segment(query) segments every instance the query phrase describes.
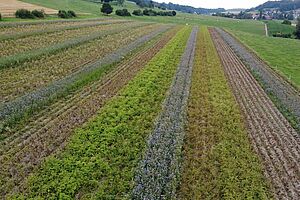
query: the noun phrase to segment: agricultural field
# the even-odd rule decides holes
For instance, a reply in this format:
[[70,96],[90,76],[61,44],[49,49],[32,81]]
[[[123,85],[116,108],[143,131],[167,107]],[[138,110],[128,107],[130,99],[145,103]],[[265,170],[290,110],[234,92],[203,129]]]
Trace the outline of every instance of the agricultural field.
[[39,10],[44,10],[46,14],[55,14],[59,11],[45,7],[32,4],[23,2],[18,0],[1,0],[0,3],[0,13],[5,17],[13,17],[17,9],[27,9],[31,11],[36,9]]
[[292,33],[296,30],[294,26],[290,25],[288,25],[282,24],[282,21],[273,20],[271,21],[266,21],[266,23],[268,27],[268,31],[270,36],[272,36],[272,35],[277,33],[290,34],[294,34]]
[[[299,187],[300,177],[300,138],[299,51],[297,40],[265,37],[263,21],[239,20],[179,13],[176,17],[138,17],[124,18],[112,17],[60,20],[43,20],[0,23],[0,199],[199,199],[300,199]],[[88,9],[91,16],[98,16],[99,7],[90,1],[62,1],[22,0],[27,2],[54,9],[71,9],[84,14]],[[125,7],[135,9],[136,5],[126,2]]]

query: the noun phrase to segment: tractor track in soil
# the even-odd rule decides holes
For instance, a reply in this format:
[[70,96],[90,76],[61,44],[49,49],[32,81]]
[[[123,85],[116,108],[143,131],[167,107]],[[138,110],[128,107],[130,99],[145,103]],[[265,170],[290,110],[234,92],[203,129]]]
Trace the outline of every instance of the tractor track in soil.
[[[102,79],[85,88],[71,97],[67,101],[62,100],[54,104],[48,109],[41,113],[39,118],[28,124],[28,126],[12,135],[0,144],[1,149],[0,156],[0,165],[3,166],[0,172],[0,176],[5,177],[12,181],[17,185],[14,190],[18,190],[18,183],[26,178],[32,170],[41,163],[44,158],[58,151],[64,147],[73,130],[81,125],[94,115],[110,99],[117,94],[119,90],[131,80],[168,42],[175,34],[178,29],[176,28],[169,31],[157,41],[149,47],[128,60],[122,63],[112,72],[107,75]],[[2,195],[6,195],[1,189],[6,187],[2,184],[0,188]]]
[[247,68],[230,47],[214,29],[209,29],[223,65],[226,76],[230,84],[236,99],[243,113],[247,125],[248,133],[250,139],[253,147],[260,157],[263,163],[266,177],[268,178],[274,191],[274,197],[277,199],[300,199],[300,140],[299,136],[289,123],[279,111]]

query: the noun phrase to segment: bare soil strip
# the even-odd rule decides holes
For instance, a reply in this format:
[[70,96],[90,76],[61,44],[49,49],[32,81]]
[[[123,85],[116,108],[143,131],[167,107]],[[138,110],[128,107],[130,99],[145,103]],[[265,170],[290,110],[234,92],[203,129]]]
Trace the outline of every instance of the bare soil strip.
[[[221,29],[217,28],[216,30],[220,33],[221,36],[240,58],[261,83],[265,92],[274,98],[275,96],[275,103],[282,113],[288,118],[290,122],[300,135],[300,91],[292,86],[289,82],[279,75],[253,53],[250,51],[232,36],[228,33]],[[291,114],[293,115],[291,119]]]
[[80,126],[91,117],[96,114],[98,110],[138,73],[146,63],[158,53],[161,48],[165,46],[170,39],[175,35],[177,29],[173,29],[155,43],[148,48],[139,53],[129,60],[120,64],[115,71],[109,74],[104,78],[85,88],[73,96],[66,102],[61,101],[50,107],[49,112],[36,121],[31,123],[24,129],[16,133],[17,137],[12,140],[9,140],[0,148],[6,152],[1,152],[0,164],[2,167],[0,172],[1,182],[1,196],[4,196],[12,190],[18,191],[20,184],[42,161],[46,157],[56,152],[65,146],[67,140],[75,128]]
[[156,124],[156,126],[148,141],[148,148],[137,172],[136,179],[136,186],[133,192],[133,199],[170,199],[175,196],[179,172],[180,174],[180,154],[183,143],[184,133],[184,124],[186,113],[186,106],[189,93],[195,50],[198,27],[194,27],[192,31],[180,63],[168,96],[165,102],[163,110]]
[[262,159],[265,169],[265,175],[271,182],[274,189],[274,195],[276,199],[300,199],[300,138],[296,132],[272,102],[259,84],[251,74],[247,68],[230,47],[221,37],[216,30],[212,29],[210,31],[219,55],[222,61],[225,73],[230,83],[236,99],[240,106],[247,124],[249,138],[251,139],[254,149]]

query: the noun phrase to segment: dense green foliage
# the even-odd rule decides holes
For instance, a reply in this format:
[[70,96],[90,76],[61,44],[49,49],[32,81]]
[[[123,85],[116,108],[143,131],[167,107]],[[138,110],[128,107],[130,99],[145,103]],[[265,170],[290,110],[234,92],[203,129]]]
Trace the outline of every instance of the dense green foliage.
[[177,13],[174,11],[157,11],[150,9],[146,9],[144,10],[143,11],[143,15],[148,16],[176,16]]
[[44,11],[40,10],[33,10],[32,13],[32,15],[38,18],[44,18],[45,16],[45,15]]
[[296,38],[299,39],[300,39],[300,18],[298,18],[297,23],[295,34]]
[[300,60],[300,40],[294,40],[281,38],[267,37],[255,35],[237,31],[232,32],[245,44],[252,49],[265,61],[276,71],[283,75],[292,82],[296,85],[300,87],[300,70],[299,66]]
[[138,9],[140,10],[134,10],[132,14],[136,16],[143,16],[143,14],[142,10]]
[[105,3],[102,5],[101,12],[107,15],[112,13],[113,12],[113,8],[109,3]]
[[191,88],[188,107],[188,118],[186,142],[184,148],[184,154],[185,158],[181,186],[178,195],[183,199],[268,199],[267,185],[264,178],[261,164],[256,154],[252,150],[247,134],[244,128],[243,121],[238,106],[230,89],[223,71],[222,66],[209,34],[207,28],[202,28],[198,38]]
[[121,9],[123,10],[116,10],[116,15],[121,16],[131,16],[130,12],[126,9]]
[[292,22],[288,20],[284,20],[282,23],[282,24],[291,25],[292,23]]
[[19,9],[15,12],[15,16],[18,18],[25,19],[33,19],[34,17],[35,16],[31,13],[32,12],[26,9]]
[[58,155],[48,158],[39,171],[31,176],[28,183],[28,197],[51,199],[69,199],[80,196],[80,198],[111,199],[127,198],[132,189],[134,173],[136,167],[145,147],[146,140],[145,139],[154,126],[154,122],[161,109],[161,105],[170,86],[174,75],[187,41],[191,28],[185,28],[177,33],[177,34],[147,65],[144,70],[121,91],[118,96],[111,101],[100,111],[98,115],[84,126],[76,131],[63,152]]
[[76,13],[74,11],[70,10],[67,11],[63,10],[59,10],[58,15],[58,17],[66,19],[69,18],[77,17]]

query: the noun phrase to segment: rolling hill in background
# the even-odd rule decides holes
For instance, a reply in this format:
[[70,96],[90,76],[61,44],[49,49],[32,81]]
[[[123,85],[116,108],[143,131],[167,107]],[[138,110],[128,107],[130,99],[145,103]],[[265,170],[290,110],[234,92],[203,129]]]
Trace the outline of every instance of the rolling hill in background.
[[282,1],[269,1],[256,7],[252,8],[246,11],[264,10],[265,9],[277,9],[281,11],[288,11],[300,9],[300,0],[284,0]]

